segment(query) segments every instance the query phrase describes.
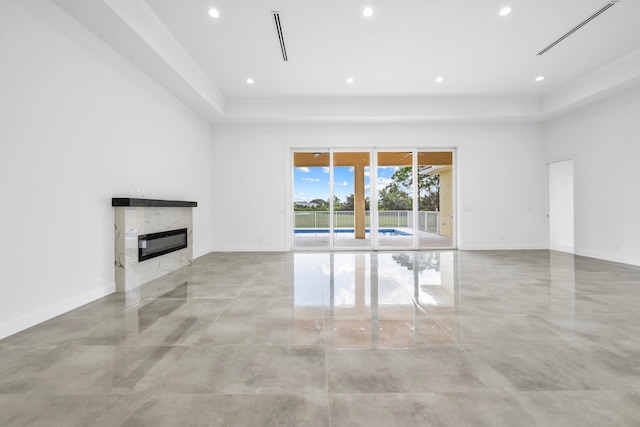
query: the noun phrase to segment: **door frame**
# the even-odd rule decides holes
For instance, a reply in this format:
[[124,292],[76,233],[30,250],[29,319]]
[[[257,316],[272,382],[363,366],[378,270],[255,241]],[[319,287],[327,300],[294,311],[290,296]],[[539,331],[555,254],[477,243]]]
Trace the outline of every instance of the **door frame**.
[[[287,173],[289,177],[288,181],[287,198],[287,245],[290,251],[316,251],[320,250],[339,251],[374,251],[439,250],[456,250],[458,243],[461,223],[458,216],[458,199],[459,195],[458,182],[457,146],[443,147],[374,147],[366,148],[360,147],[338,148],[300,147],[286,146],[289,167]],[[378,229],[378,152],[398,152],[412,152],[412,167],[415,179],[417,175],[418,152],[450,152],[452,156],[452,207],[451,222],[453,229],[451,240],[451,246],[443,247],[420,247],[418,234],[414,230],[418,226],[419,204],[418,186],[414,185],[412,189],[413,199],[412,220],[414,238],[411,246],[388,246],[380,247]],[[335,247],[334,223],[334,156],[335,152],[369,152],[370,196],[370,245],[364,246]],[[315,247],[294,247],[295,213],[292,202],[295,189],[294,176],[294,154],[299,152],[307,153],[324,152],[329,152],[329,201],[330,205],[329,216],[329,246]]]

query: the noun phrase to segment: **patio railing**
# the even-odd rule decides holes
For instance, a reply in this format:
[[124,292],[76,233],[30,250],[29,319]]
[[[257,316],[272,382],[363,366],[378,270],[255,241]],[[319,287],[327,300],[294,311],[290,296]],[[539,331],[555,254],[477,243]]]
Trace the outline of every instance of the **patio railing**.
[[[310,229],[321,228],[325,229],[329,228],[329,219],[330,213],[327,211],[296,211],[294,227]],[[411,211],[378,211],[378,228],[385,228],[394,227],[397,228],[413,228],[413,216]],[[420,211],[418,214],[418,231],[424,231],[439,234],[439,212],[431,211]],[[354,228],[354,211],[334,211],[334,228]],[[365,226],[370,227],[370,211],[365,211]]]

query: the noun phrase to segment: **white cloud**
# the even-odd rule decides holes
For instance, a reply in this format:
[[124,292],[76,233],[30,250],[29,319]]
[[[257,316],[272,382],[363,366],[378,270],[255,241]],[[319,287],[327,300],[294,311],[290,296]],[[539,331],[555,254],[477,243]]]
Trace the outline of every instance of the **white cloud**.
[[349,166],[348,171],[352,173],[354,171],[354,167],[352,167],[354,166],[350,167]]
[[380,190],[385,187],[390,183],[392,182],[392,179],[388,178],[380,177],[378,177],[377,182],[378,189],[380,189]]
[[365,178],[366,177],[370,176],[370,172],[369,171],[365,171],[364,174]]
[[310,173],[310,169],[307,167],[300,167],[298,168],[301,172],[306,173]]
[[342,183],[338,182],[334,183],[334,185],[341,186],[347,186],[349,185],[347,181],[343,181]]
[[323,167],[322,172],[326,174],[329,174],[330,170],[330,168],[328,167]]
[[301,180],[312,182],[319,182],[320,180],[321,179],[313,178],[308,178],[304,177],[300,179],[303,179]]

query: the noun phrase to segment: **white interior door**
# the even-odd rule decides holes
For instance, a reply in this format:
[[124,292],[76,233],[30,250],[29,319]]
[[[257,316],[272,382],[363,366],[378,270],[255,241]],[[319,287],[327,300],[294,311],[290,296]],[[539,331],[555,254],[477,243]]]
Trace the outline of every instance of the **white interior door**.
[[566,160],[557,162],[549,163],[548,167],[549,183],[549,248],[553,250],[572,253],[574,252],[574,171],[573,160]]

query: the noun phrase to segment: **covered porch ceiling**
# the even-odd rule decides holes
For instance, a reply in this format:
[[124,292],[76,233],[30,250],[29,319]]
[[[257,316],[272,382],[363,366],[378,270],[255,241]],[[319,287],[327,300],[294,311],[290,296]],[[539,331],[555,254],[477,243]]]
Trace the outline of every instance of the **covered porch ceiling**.
[[[326,167],[330,166],[329,152],[294,152],[294,167]],[[370,166],[370,154],[367,150],[360,152],[335,152],[333,160],[334,166]],[[377,162],[378,166],[412,166],[413,162],[412,157],[412,152],[402,151],[396,152],[377,152]],[[452,165],[453,159],[453,153],[449,151],[441,152],[418,152],[418,166],[443,166]]]

